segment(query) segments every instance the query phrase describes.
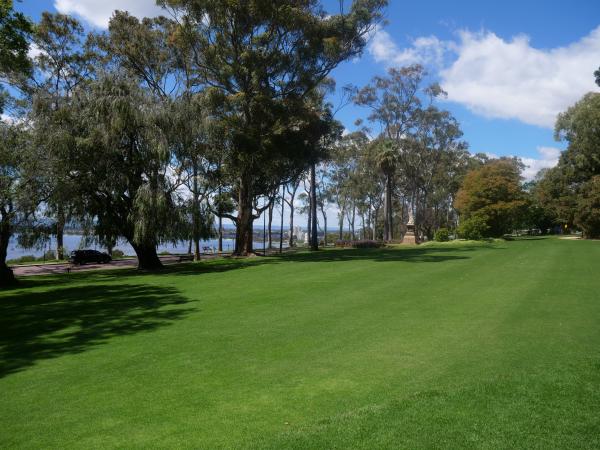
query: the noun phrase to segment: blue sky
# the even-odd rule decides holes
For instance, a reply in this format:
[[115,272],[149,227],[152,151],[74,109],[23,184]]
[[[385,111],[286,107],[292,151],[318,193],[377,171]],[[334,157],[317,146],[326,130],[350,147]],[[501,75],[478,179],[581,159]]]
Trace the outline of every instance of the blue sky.
[[[375,33],[361,58],[341,65],[332,73],[339,87],[349,84],[364,86],[374,75],[384,75],[387,68],[419,62],[427,67],[432,81],[439,81],[448,93],[448,98],[439,105],[451,111],[459,120],[472,153],[483,152],[493,155],[517,155],[529,166],[524,175],[530,179],[540,168],[552,166],[565,144],[554,142],[552,128],[556,114],[565,109],[588,91],[598,89],[593,82],[592,72],[600,65],[600,0],[545,1],[507,0],[501,2],[455,1],[400,2],[391,0],[386,13],[386,24]],[[103,29],[114,9],[125,9],[138,16],[158,14],[159,10],[152,0],[25,0],[15,6],[36,20],[44,9],[77,15],[89,28]],[[351,131],[357,118],[365,118],[366,110],[350,105],[341,110],[337,117]],[[325,0],[325,7],[333,14],[338,6],[338,0]]]
[[[348,84],[363,86],[374,76],[384,74],[387,68],[418,62],[427,66],[432,80],[439,81],[448,93],[448,98],[439,105],[451,111],[459,120],[472,152],[484,152],[494,155],[514,155],[522,157],[530,167],[525,174],[529,178],[539,169],[554,164],[563,145],[554,141],[552,128],[556,114],[572,104],[586,92],[599,89],[593,83],[593,72],[600,64],[600,0],[545,1],[507,0],[500,2],[474,1],[442,1],[402,2],[391,0],[386,15],[387,24],[375,33],[361,59],[342,64],[333,74],[339,87]],[[76,15],[90,27],[103,28],[114,9],[126,9],[138,16],[157,14],[152,0],[25,0],[15,7],[36,19],[43,10],[59,11]],[[353,130],[355,120],[365,116],[365,109],[349,106],[339,112],[337,116],[349,130]],[[325,0],[325,7],[335,13],[339,0]]]

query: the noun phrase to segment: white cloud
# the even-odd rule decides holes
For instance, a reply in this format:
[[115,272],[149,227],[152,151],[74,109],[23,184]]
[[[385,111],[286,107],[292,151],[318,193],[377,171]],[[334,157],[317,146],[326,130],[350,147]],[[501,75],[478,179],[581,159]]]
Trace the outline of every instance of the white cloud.
[[527,166],[521,175],[528,181],[533,180],[538,172],[542,169],[555,167],[558,163],[561,151],[559,149],[552,147],[538,147],[537,151],[540,157],[539,159],[521,157],[522,162]]
[[410,48],[400,49],[393,41],[390,35],[382,29],[378,28],[369,41],[368,51],[374,58],[377,62],[381,62],[388,66],[402,66],[419,63],[426,65],[442,66],[447,53],[454,48],[454,43],[447,41],[441,41],[435,36],[420,37],[413,40]]
[[29,58],[34,59],[42,53],[42,51],[35,43],[31,43],[29,46],[28,55]]
[[507,42],[490,32],[476,33],[460,32],[460,43],[457,47],[457,58],[451,66],[441,72],[442,85],[448,93],[448,100],[463,104],[473,111],[488,117],[520,120],[525,123],[550,128],[554,126],[557,114],[571,105],[587,92],[596,89],[592,74],[599,64],[598,59],[600,52],[600,26],[587,36],[567,46],[546,50],[533,48],[526,36],[518,36]]
[[65,14],[73,14],[78,16],[93,25],[100,28],[107,28],[109,20],[115,10],[124,10],[137,17],[152,17],[160,15],[162,10],[155,4],[155,0],[74,0],[54,0],[54,6],[58,12]]
[[580,40],[563,47],[548,49],[539,49],[532,47],[529,38],[524,34],[505,41],[492,32],[486,31],[475,33],[468,31],[459,32],[457,41],[442,41],[434,36],[416,38],[410,47],[402,49],[397,46],[387,32],[380,30],[374,35],[369,46],[369,51],[376,61],[392,66],[405,65],[416,62],[440,68],[441,85],[448,93],[448,100],[462,104],[477,114],[492,118],[515,119],[528,124],[552,128],[558,114],[574,103],[587,92],[597,90],[592,73],[598,68],[600,51],[600,26]]

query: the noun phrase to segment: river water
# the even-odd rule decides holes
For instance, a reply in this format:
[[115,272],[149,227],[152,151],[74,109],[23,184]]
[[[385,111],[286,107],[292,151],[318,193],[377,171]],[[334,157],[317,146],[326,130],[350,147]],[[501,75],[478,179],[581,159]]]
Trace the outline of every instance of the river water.
[[[54,238],[41,249],[26,249],[18,246],[16,236],[9,241],[7,260],[16,259],[22,256],[31,255],[41,258],[48,249],[55,250],[56,246],[56,242]],[[97,245],[90,245],[82,247],[82,236],[74,234],[66,234],[64,237],[65,254],[68,255],[72,250],[76,250],[81,248],[89,248],[101,251],[106,251],[106,249]],[[183,253],[187,253],[189,244],[190,243],[181,241],[175,245],[171,244],[163,244],[158,247],[158,252]],[[125,255],[135,255],[133,248],[126,242],[120,241],[115,248],[123,251]],[[215,251],[218,247],[218,239],[213,239],[206,241],[201,241],[201,251],[205,254],[204,247],[209,247]],[[235,243],[233,239],[223,239],[223,252],[229,252],[233,251]],[[264,249],[263,242],[255,242],[253,244],[255,249]],[[279,243],[277,240],[273,245],[277,248]]]

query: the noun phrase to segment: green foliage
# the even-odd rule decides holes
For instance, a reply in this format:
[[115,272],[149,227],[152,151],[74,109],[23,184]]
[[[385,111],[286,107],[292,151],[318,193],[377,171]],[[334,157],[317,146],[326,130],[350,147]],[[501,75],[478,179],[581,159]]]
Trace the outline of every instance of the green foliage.
[[589,93],[565,112],[560,114],[557,120],[555,128],[555,138],[567,141],[568,149],[562,153],[559,165],[564,172],[570,182],[583,182],[595,175],[600,175],[600,133],[598,133],[598,127],[600,123],[600,93]]
[[7,264],[20,264],[31,263],[37,261],[37,258],[33,255],[23,255],[21,257],[9,260],[6,260]]
[[526,204],[525,195],[521,186],[520,169],[518,161],[510,159],[502,159],[491,161],[477,169],[470,171],[465,177],[461,187],[456,197],[455,206],[465,220],[477,215],[475,222],[479,223],[485,218],[487,228],[475,227],[482,232],[482,237],[499,237],[511,231],[523,214]]
[[[13,81],[29,73],[31,69],[31,65],[28,56],[29,45],[28,38],[32,30],[32,23],[21,13],[14,11],[12,0],[0,0],[0,81],[7,80]],[[4,101],[3,90],[0,85],[0,112],[3,112]]]
[[63,161],[67,162],[80,204],[84,206],[80,214],[97,218],[93,225],[97,236],[104,238],[122,236],[132,244],[142,265],[141,251],[157,263],[155,248],[158,242],[171,240],[181,220],[180,212],[175,203],[173,179],[166,175],[173,156],[163,129],[168,126],[162,103],[128,79],[116,74],[108,74],[77,91],[77,102],[62,109],[59,113],[71,120],[77,133],[72,136],[72,145],[68,146],[68,156],[63,154]]
[[579,191],[579,195],[577,203],[577,210],[575,216],[575,223],[583,232],[584,237],[596,239],[600,238],[600,175],[596,175],[588,181],[584,183]]
[[449,233],[448,229],[444,228],[440,228],[435,232],[434,239],[437,242],[446,242],[450,240]]
[[118,249],[113,249],[112,251],[112,255],[110,255],[114,258],[121,258],[125,256],[124,252],[122,250]]
[[600,93],[589,93],[565,112],[559,115],[555,129],[555,138],[567,141],[568,147],[561,155],[558,166],[545,172],[539,181],[535,193],[540,205],[554,217],[556,223],[569,229],[574,225],[582,229],[586,237],[597,236],[597,178],[600,174],[600,135],[597,130],[600,125]]
[[463,239],[470,240],[481,240],[489,235],[489,219],[487,216],[479,214],[475,214],[461,222],[457,230],[458,236]]
[[273,191],[283,182],[292,179],[312,164],[326,156],[328,143],[342,132],[323,96],[321,88],[329,73],[343,61],[360,53],[366,44],[366,37],[382,17],[381,10],[386,5],[386,0],[357,0],[342,14],[327,16],[316,2],[277,1],[269,2],[255,0],[230,2],[182,0],[161,0],[159,4],[173,7],[179,19],[171,40],[182,55],[194,54],[187,67],[196,83],[207,87],[206,93],[216,127],[224,131],[220,147],[227,149],[219,163],[222,169],[221,180],[231,187],[229,191],[236,202],[238,217],[230,217],[238,224],[237,254],[252,252],[251,230],[254,219],[258,216],[253,209],[257,198]]

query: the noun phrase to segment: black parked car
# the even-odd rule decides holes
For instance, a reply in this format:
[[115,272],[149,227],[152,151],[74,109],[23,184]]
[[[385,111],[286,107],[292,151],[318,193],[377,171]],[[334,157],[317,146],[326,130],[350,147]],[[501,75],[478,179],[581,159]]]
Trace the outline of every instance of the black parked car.
[[97,263],[109,263],[112,259],[107,253],[103,253],[95,250],[77,250],[71,252],[70,258],[70,262],[74,264]]

